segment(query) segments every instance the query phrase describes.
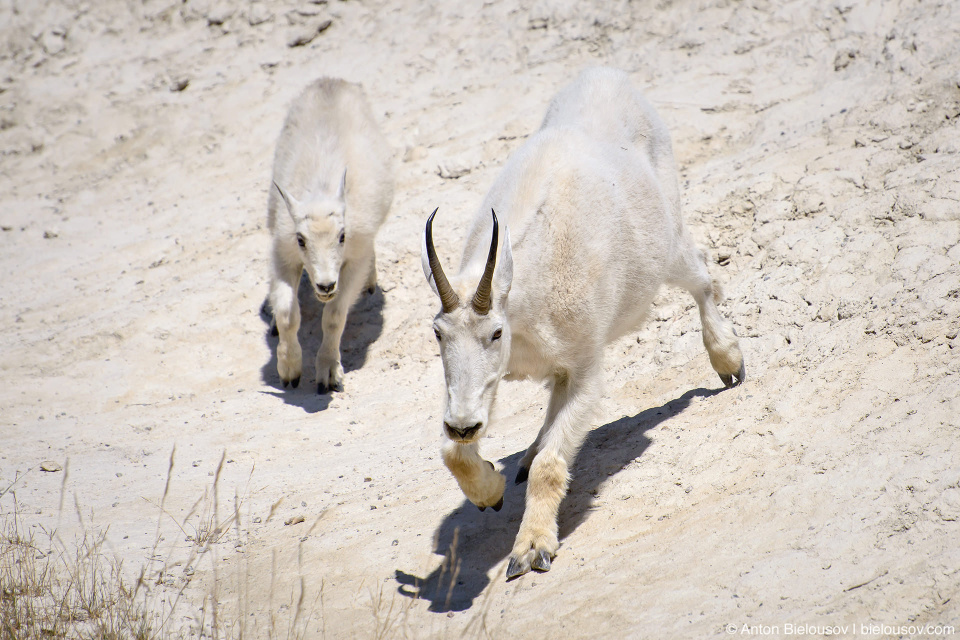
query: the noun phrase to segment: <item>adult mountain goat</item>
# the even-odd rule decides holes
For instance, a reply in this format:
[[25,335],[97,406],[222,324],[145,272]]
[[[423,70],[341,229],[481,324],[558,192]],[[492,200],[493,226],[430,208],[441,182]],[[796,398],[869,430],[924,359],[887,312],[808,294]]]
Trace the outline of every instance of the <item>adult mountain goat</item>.
[[393,194],[392,152],[375,123],[361,87],[338,79],[322,78],[307,87],[290,108],[277,145],[268,204],[268,225],[272,235],[269,300],[279,336],[276,365],[284,386],[298,387],[302,371],[302,354],[297,335],[301,320],[297,292],[304,268],[317,298],[325,303],[322,315],[323,339],[316,357],[317,393],[343,389],[340,342],[348,311],[364,287],[372,289],[376,284],[375,237],[388,212]]
[[532,569],[547,571],[558,549],[557,509],[568,488],[569,468],[585,438],[594,407],[602,392],[602,347],[639,327],[662,283],[670,283],[688,289],[699,306],[704,342],[712,365],[728,388],[744,380],[744,364],[735,331],[720,315],[715,304],[715,288],[704,262],[681,218],[679,190],[669,136],[664,124],[623,72],[604,68],[587,70],[553,98],[540,129],[511,156],[483,202],[469,232],[458,275],[445,277],[432,240],[433,212],[427,222],[421,251],[424,273],[443,306],[432,324],[439,344],[446,382],[443,458],[469,500],[481,509],[502,507],[505,478],[479,454],[479,442],[487,430],[500,378],[546,380],[551,394],[543,426],[521,461],[517,482],[528,480],[525,510],[507,570],[508,580]]

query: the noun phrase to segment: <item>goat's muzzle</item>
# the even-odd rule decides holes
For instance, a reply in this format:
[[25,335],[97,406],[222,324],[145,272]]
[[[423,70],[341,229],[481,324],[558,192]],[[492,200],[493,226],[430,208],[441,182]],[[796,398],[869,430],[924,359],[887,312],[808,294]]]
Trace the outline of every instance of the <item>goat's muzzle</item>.
[[478,422],[474,424],[465,426],[454,426],[445,421],[444,426],[447,435],[453,440],[457,442],[462,442],[466,443],[474,440],[482,427],[482,422]]

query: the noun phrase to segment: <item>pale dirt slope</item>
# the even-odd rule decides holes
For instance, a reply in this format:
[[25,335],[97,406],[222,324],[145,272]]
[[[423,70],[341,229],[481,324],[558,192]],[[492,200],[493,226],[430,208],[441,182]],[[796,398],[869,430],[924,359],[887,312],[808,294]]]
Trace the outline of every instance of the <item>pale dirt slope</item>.
[[[221,617],[264,636],[271,611],[282,617],[302,581],[312,612],[307,637],[369,637],[376,633],[374,611],[403,611],[388,635],[422,637],[489,634],[498,638],[725,636],[726,625],[960,624],[960,398],[960,37],[960,5],[950,0],[582,2],[365,2],[0,1],[0,354],[0,487],[12,483],[29,526],[58,527],[67,540],[83,527],[108,530],[109,544],[133,574],[151,556],[171,448],[176,451],[159,546],[168,586],[195,576],[177,615],[186,630],[218,573]],[[551,572],[504,583],[502,569],[521,515],[523,489],[509,482],[504,511],[481,513],[466,503],[438,456],[442,374],[429,322],[438,307],[419,269],[419,235],[427,213],[438,205],[437,245],[452,270],[469,218],[510,151],[538,126],[549,97],[585,65],[623,67],[646,92],[673,130],[688,222],[711,255],[747,358],[748,383],[723,393],[705,355],[692,299],[666,290],[647,329],[607,349],[608,388],[561,513],[563,544]],[[279,389],[273,350],[259,307],[267,288],[265,209],[273,148],[288,102],[310,81],[323,73],[362,82],[398,158],[397,197],[378,241],[381,291],[360,300],[345,333],[346,392],[332,397]],[[519,456],[539,428],[546,394],[534,384],[508,383],[500,389],[499,421],[482,448],[512,479]],[[219,481],[221,512],[239,494],[242,519],[199,561],[187,566],[189,544],[175,524],[208,489],[222,452],[228,458]],[[304,297],[305,380],[319,339],[318,304]],[[41,461],[69,459],[63,512],[59,509],[64,473],[41,473]],[[305,46],[286,46],[327,19],[333,24]],[[455,538],[456,583],[440,565]]]

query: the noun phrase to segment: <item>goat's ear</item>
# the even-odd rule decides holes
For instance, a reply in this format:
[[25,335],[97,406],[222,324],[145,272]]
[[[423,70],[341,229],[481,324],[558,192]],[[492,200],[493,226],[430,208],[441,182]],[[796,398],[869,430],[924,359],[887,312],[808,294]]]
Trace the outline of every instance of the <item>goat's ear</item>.
[[290,196],[274,181],[273,186],[280,195],[288,211],[295,219],[298,218],[298,212],[300,205],[299,201]]
[[494,275],[493,285],[501,298],[501,304],[509,292],[511,287],[513,274],[513,266],[512,251],[509,230],[505,222],[502,226],[503,239],[501,244],[500,255]]
[[345,167],[339,183],[335,197],[338,200],[344,200],[345,190],[345,183],[347,170]]
[[426,233],[425,230],[422,236],[421,251],[421,256],[422,268],[426,279],[435,295],[440,296],[439,292],[436,285],[432,270],[430,266],[427,248]]

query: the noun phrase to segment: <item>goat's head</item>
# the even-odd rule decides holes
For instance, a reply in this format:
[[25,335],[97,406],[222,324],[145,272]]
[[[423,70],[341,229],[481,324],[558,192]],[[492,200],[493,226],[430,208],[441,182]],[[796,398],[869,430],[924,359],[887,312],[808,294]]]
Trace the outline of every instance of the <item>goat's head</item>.
[[422,248],[422,263],[425,276],[440,300],[442,307],[433,324],[444,368],[446,387],[446,399],[444,415],[444,429],[447,436],[455,442],[468,443],[479,439],[486,431],[499,380],[505,372],[509,358],[511,334],[505,308],[512,280],[513,263],[508,232],[505,227],[499,264],[497,259],[498,245],[498,222],[495,212],[491,210],[493,222],[492,238],[483,273],[475,286],[475,275],[461,273],[449,281],[444,274],[433,245],[432,228],[435,209],[427,221]]
[[320,301],[327,302],[334,298],[338,290],[338,279],[344,256],[344,249],[346,238],[344,193],[346,170],[334,194],[321,192],[310,194],[302,201],[298,201],[284,191],[278,184],[274,184],[294,222],[295,234],[302,260],[315,294]]

